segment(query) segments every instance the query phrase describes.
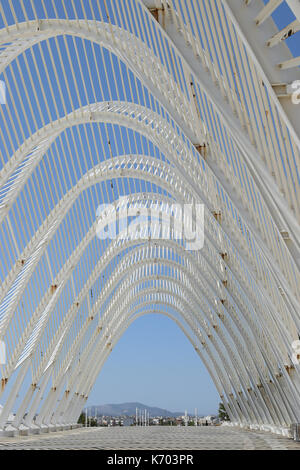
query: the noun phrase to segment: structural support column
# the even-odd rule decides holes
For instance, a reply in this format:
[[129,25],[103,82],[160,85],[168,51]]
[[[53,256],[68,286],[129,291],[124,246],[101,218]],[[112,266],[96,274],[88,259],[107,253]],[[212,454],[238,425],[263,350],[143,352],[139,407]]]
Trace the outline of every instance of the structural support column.
[[20,389],[22,385],[24,379],[27,373],[30,363],[30,357],[26,359],[26,360],[22,365],[18,373],[18,375],[15,382],[10,394],[4,406],[0,415],[0,429],[4,427],[6,424],[8,417],[12,410]]
[[35,426],[34,422],[33,421],[34,417],[43,398],[45,390],[49,381],[51,375],[52,369],[51,365],[45,373],[41,380],[41,383],[34,398],[25,420],[25,425],[30,427]]

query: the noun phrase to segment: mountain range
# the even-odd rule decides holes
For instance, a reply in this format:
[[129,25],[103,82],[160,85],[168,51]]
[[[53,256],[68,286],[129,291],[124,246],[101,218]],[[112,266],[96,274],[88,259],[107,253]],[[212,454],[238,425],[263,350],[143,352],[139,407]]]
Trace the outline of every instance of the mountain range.
[[174,412],[164,409],[157,407],[153,407],[142,404],[137,402],[132,403],[112,404],[108,404],[95,406],[91,406],[87,407],[88,413],[93,416],[135,416],[136,412],[136,408],[143,411],[146,410],[150,413],[150,417],[155,417],[159,416],[164,417],[176,417],[181,416],[185,413],[181,412]]

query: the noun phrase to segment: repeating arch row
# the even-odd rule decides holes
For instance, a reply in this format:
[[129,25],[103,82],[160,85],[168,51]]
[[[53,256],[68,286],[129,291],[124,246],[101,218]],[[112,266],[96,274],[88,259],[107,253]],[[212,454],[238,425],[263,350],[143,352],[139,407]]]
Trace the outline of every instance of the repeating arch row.
[[[10,413],[15,412],[12,425],[19,430],[74,424],[113,345],[137,317],[156,310],[172,318],[180,325],[209,371],[233,423],[283,428],[299,419],[300,388],[299,365],[294,359],[293,343],[300,338],[299,255],[299,139],[292,120],[271,89],[269,81],[226,2],[200,0],[194,8],[191,1],[164,1],[115,0],[82,2],[81,10],[58,0],[39,3],[29,0],[26,7],[1,4],[0,35],[0,77],[7,83],[8,103],[0,108],[0,239],[1,245],[0,340],[6,345],[7,361],[0,365],[3,407],[0,417],[0,429],[6,429]],[[188,251],[186,238],[168,240],[148,235],[148,224],[139,218],[140,211],[160,210],[163,219],[175,224],[178,216],[175,206],[204,204],[205,242],[202,250]],[[96,231],[128,206],[137,213],[130,239],[119,232],[115,240],[98,240]],[[222,23],[224,44],[214,39],[213,32]],[[97,205],[107,204],[106,218],[98,220]],[[214,81],[209,85],[204,67]],[[229,40],[228,29],[234,33]],[[191,223],[197,222],[193,213]]]

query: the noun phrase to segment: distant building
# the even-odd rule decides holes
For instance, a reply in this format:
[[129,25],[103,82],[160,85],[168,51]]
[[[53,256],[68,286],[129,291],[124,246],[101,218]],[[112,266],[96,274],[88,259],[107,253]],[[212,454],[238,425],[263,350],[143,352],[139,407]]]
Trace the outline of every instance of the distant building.
[[133,425],[135,421],[133,417],[124,417],[122,421],[123,421],[123,426],[131,426]]
[[212,425],[214,422],[216,418],[217,417],[213,415],[210,415],[206,416],[199,418],[198,423],[201,425]]

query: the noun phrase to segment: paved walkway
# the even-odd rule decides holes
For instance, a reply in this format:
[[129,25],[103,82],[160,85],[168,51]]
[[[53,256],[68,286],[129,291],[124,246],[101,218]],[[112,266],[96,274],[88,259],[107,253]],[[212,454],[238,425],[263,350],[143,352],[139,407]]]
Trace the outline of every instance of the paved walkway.
[[90,428],[33,436],[9,438],[0,438],[0,449],[6,449],[31,450],[38,449],[61,450],[66,449],[130,450],[238,450],[253,450],[258,449],[265,450],[269,449],[278,450],[292,449],[300,451],[300,444],[283,437],[265,433],[248,431],[233,428],[223,427],[154,427],[142,428],[130,427],[118,428]]

